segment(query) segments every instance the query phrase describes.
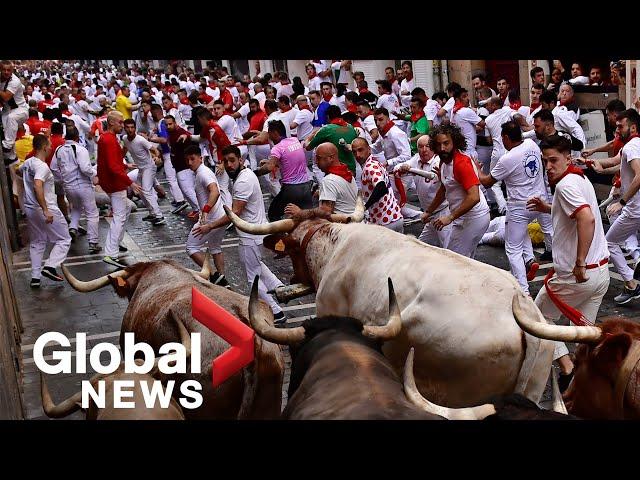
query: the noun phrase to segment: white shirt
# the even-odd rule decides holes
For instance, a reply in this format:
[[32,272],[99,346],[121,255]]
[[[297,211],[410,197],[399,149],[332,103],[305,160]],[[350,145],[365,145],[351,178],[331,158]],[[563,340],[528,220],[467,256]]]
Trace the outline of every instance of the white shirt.
[[[436,175],[432,180],[418,176],[413,176],[417,195],[421,206],[425,211],[429,207],[441,185],[440,178]],[[395,168],[397,170],[401,165],[406,164],[411,168],[418,169],[427,172],[431,172],[435,174],[434,167],[439,167],[440,163],[439,155],[435,155],[425,163],[423,164],[419,154],[415,154],[410,160],[402,164],[398,164]],[[433,214],[435,214],[448,207],[448,203],[446,198]]]
[[26,208],[41,209],[36,197],[34,185],[36,180],[42,180],[44,183],[44,194],[46,206],[50,210],[58,210],[57,199],[55,192],[53,175],[49,167],[45,162],[34,156],[27,159],[19,168],[22,173],[24,186],[24,204]]
[[235,120],[232,116],[228,115],[223,115],[223,116],[215,120],[228,137],[232,144],[237,143],[243,139],[241,135],[237,124]]
[[568,174],[556,184],[551,213],[554,234],[552,247],[554,268],[558,274],[570,274],[575,266],[576,260],[578,237],[575,216],[578,210],[587,206],[591,209],[595,220],[594,236],[585,260],[585,264],[597,264],[609,255],[598,204],[593,186],[587,178],[576,174]]
[[466,140],[467,144],[466,152],[471,155],[475,154],[476,150],[477,135],[475,127],[482,119],[470,108],[464,107],[454,113],[452,110],[451,117],[451,122],[459,127]]
[[[248,168],[243,168],[233,182],[232,180],[232,199],[246,202],[243,210],[239,216],[244,220],[253,224],[263,224],[268,222],[265,212],[261,188],[257,176]],[[237,232],[242,245],[258,244],[262,244],[265,235],[256,235],[240,231]]]
[[[635,174],[630,164],[633,159],[638,159],[640,162],[640,138],[636,137],[626,143],[620,152],[621,158],[620,168],[621,188],[621,193],[623,196],[628,189],[635,176]],[[627,201],[625,209],[633,213],[635,217],[640,217],[640,195],[637,193]]]
[[442,117],[438,117],[437,114],[440,109],[443,108],[436,100],[428,99],[426,104],[424,108],[424,112],[427,119],[433,122],[434,127],[438,125],[442,122]]
[[493,143],[493,147],[491,157],[491,161],[494,162],[503,155],[506,151],[501,138],[502,124],[508,122],[513,118],[514,112],[510,107],[503,107],[496,110],[485,119],[485,124],[490,136],[491,136]]
[[373,154],[383,152],[387,163],[387,169],[390,170],[398,164],[406,161],[411,158],[411,153],[409,141],[406,133],[395,125],[384,135],[380,134],[377,141],[370,147]]
[[[407,79],[403,79],[400,85],[400,89],[401,101],[402,105],[408,107],[410,106],[411,96],[411,92],[415,87],[415,76],[408,82]],[[401,94],[406,90],[407,94]]]
[[[459,156],[457,154],[450,163],[440,162],[440,177],[445,189],[445,195],[450,207],[450,211],[453,212],[457,210],[467,196],[467,191],[464,187],[467,182],[475,184],[479,184],[476,166],[474,162],[466,155],[463,154]],[[466,218],[477,218],[489,213],[489,208],[481,188],[479,191],[480,201],[466,213],[454,221],[454,223],[460,223]],[[472,169],[469,169],[469,162]]]
[[[194,186],[199,208],[203,208],[209,199],[209,185],[215,183],[219,190],[217,178],[213,171],[203,163],[198,168],[195,173],[195,182]],[[207,223],[210,223],[226,215],[223,208],[222,196],[220,195],[211,210],[207,215]]]
[[298,111],[297,109],[292,108],[285,112],[279,111],[282,120],[289,129],[289,131],[293,134],[294,132],[297,136],[297,131],[296,129],[292,130],[291,131],[290,124],[293,123],[297,115]]
[[85,122],[89,122],[89,105],[86,100],[79,100],[70,105],[73,112],[82,118]]
[[531,139],[525,139],[522,143],[501,156],[491,171],[491,176],[497,180],[503,180],[506,186],[509,203],[517,202],[522,208],[526,208],[526,201],[533,197],[546,198],[546,188],[544,180],[543,167],[540,148]]
[[313,127],[311,123],[314,118],[313,112],[307,109],[303,109],[301,110],[297,110],[295,117],[292,123],[294,122],[298,125],[297,128],[297,137],[300,142],[307,138],[312,131]]
[[155,165],[150,152],[150,148],[155,148],[156,144],[153,143],[141,136],[136,134],[133,140],[129,140],[128,136],[124,136],[123,142],[134,162],[139,168],[150,168]]
[[279,120],[283,122],[285,126],[286,132],[286,137],[291,137],[290,125],[287,123],[286,118],[283,118],[281,111],[275,111],[269,115],[264,123],[263,130],[264,132],[268,132],[268,125],[270,121]]
[[[3,91],[10,91],[13,95],[13,99],[18,108],[22,108],[26,109],[28,106],[24,97],[24,87],[22,83],[18,77],[13,73],[11,77],[8,81],[1,81],[0,86]],[[5,102],[4,109],[9,111],[11,108],[8,104],[8,102]]]
[[319,201],[330,201],[335,202],[334,209],[335,213],[351,215],[355,210],[356,202],[358,192],[358,188],[354,177],[352,177],[350,184],[343,178],[334,174],[329,174],[323,177],[320,187]]
[[582,128],[574,118],[573,113],[559,107],[555,107],[552,111],[554,118],[554,126],[556,130],[568,133],[583,143],[583,146],[586,146],[586,138]]
[[366,116],[363,120],[361,117],[361,123],[366,131],[370,135],[372,130],[377,129],[377,126],[375,122],[374,116],[373,114]]
[[205,91],[207,95],[208,95],[214,98],[214,100],[217,100],[220,96],[220,91],[218,87],[217,87],[214,89],[210,88],[212,87],[207,87]]
[[391,112],[399,111],[400,107],[400,102],[395,94],[382,94],[378,99],[376,106],[378,108],[385,108],[388,110],[389,114],[391,120],[395,120],[397,117]]
[[332,71],[333,70],[338,70],[339,68],[339,73],[336,80],[336,83],[340,83],[347,84],[349,81],[349,70],[345,68],[341,67],[341,61],[338,61],[331,64]]
[[308,79],[308,87],[309,91],[315,90],[320,91],[321,86],[320,85],[322,81],[319,76],[316,75],[313,79]]
[[52,158],[50,168],[56,181],[62,183],[65,190],[70,190],[82,188],[86,188],[93,189],[92,179],[97,174],[96,167],[91,165],[89,153],[85,147],[68,139],[65,143],[57,148]]
[[261,110],[262,109],[264,109],[264,104],[266,100],[266,95],[264,91],[262,91],[258,93],[252,98],[255,98],[259,102]]
[[250,125],[248,119],[247,121],[247,116],[250,112],[249,102],[247,102],[240,107],[237,111],[241,116],[235,120],[237,124],[241,134],[246,133],[249,129]]

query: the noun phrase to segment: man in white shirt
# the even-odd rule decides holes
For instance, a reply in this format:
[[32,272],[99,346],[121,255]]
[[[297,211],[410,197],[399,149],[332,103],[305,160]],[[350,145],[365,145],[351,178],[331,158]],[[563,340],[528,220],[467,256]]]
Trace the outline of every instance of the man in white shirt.
[[200,219],[193,227],[186,241],[186,252],[201,268],[205,259],[204,251],[205,247],[212,255],[216,270],[210,277],[211,283],[229,288],[229,284],[224,275],[224,256],[222,250],[222,243],[225,232],[225,226],[211,227],[212,223],[222,218],[226,218],[216,175],[212,170],[203,163],[199,146],[195,145],[190,145],[185,148],[184,155],[189,167],[195,173],[195,190],[200,211]]
[[409,107],[411,99],[412,94],[411,93],[415,86],[415,80],[413,75],[412,64],[410,60],[405,60],[402,64],[402,69],[404,77],[400,84],[400,88],[401,104],[405,107]]
[[545,236],[547,250],[551,250],[553,231],[550,214],[527,211],[526,204],[529,199],[535,197],[546,198],[546,188],[540,149],[531,139],[523,140],[520,126],[514,121],[508,121],[501,125],[502,142],[507,152],[500,157],[492,168],[490,175],[479,174],[480,182],[486,187],[490,187],[499,180],[504,181],[507,189],[508,202],[505,236],[505,250],[510,263],[512,273],[519,283],[525,294],[529,293],[528,281],[532,280],[535,272],[533,252],[528,250],[528,224],[536,218]]
[[[65,260],[71,243],[71,239],[66,220],[57,205],[57,199],[54,188],[54,177],[45,160],[51,151],[51,142],[47,137],[41,134],[36,134],[33,140],[33,147],[35,155],[29,158],[20,166],[18,175],[23,178],[24,188],[24,205],[30,241],[31,279],[30,287],[39,289],[42,275],[59,283],[65,280],[57,273],[56,268]],[[43,256],[48,243],[55,244],[43,268],[42,263]]]
[[136,133],[136,125],[135,121],[131,119],[124,120],[124,128],[126,135],[123,140],[124,146],[139,170],[138,177],[142,192],[142,199],[151,213],[142,220],[149,221],[155,226],[165,225],[166,221],[158,205],[157,194],[154,187],[157,169],[156,164],[152,156],[160,158],[161,154],[156,148],[154,144],[144,137]]
[[225,104],[219,99],[214,101],[212,111],[214,119],[225,133],[232,144],[238,145],[244,159],[246,159],[248,152],[247,146],[241,145],[243,138],[237,123],[231,115],[225,113]]
[[441,124],[443,117],[438,115],[438,113],[443,107],[446,103],[448,99],[447,95],[443,92],[435,92],[430,99],[426,97],[425,93],[426,103],[424,109],[425,115],[429,124],[431,130],[437,125]]
[[249,130],[249,122],[247,117],[250,112],[249,97],[248,93],[244,92],[240,92],[239,97],[240,107],[230,116],[235,119],[241,135],[245,133]]
[[640,268],[636,267],[635,271],[629,267],[621,249],[628,237],[637,233],[640,228],[640,196],[638,192],[640,188],[640,137],[640,115],[635,109],[628,109],[619,114],[616,119],[616,133],[625,145],[620,152],[621,159],[620,164],[621,196],[618,200],[607,207],[607,214],[611,216],[619,214],[606,234],[606,238],[613,263],[624,282],[624,291],[613,300],[620,306],[640,297],[640,284],[638,280],[640,272]]
[[396,94],[392,92],[392,86],[388,80],[377,80],[378,90],[379,96],[376,105],[376,109],[384,108],[389,112],[391,120],[393,120],[396,125],[403,130],[405,129],[405,122],[401,120],[398,120],[397,116],[392,113],[400,111],[400,102]]
[[258,82],[256,82],[253,87],[254,93],[253,98],[257,100],[260,104],[260,108],[264,110],[264,104],[266,100],[266,95],[264,91],[262,83]]
[[14,73],[14,66],[12,62],[8,60],[4,60],[0,62],[0,105],[2,105],[2,123],[4,134],[2,141],[2,149],[5,159],[5,164],[9,165],[17,160],[15,149],[15,143],[18,127],[28,120],[28,107],[24,95],[24,87],[21,81]]
[[455,102],[454,107],[451,112],[451,122],[459,127],[466,140],[467,145],[467,149],[464,153],[471,157],[472,159],[477,160],[478,156],[476,151],[477,129],[485,129],[485,121],[480,118],[480,116],[469,107],[470,103],[468,91],[462,87],[454,96]]
[[[430,149],[430,139],[429,135],[423,135],[417,141],[418,153],[413,156],[409,161],[396,165],[394,171],[401,174],[408,174],[410,168],[421,170],[427,173],[432,173],[434,177],[430,179],[418,176],[414,176],[414,181],[418,198],[421,206],[425,211],[429,207],[440,187],[441,183],[439,178],[435,172],[439,168],[440,162],[439,157]],[[446,226],[440,230],[436,230],[432,223],[426,219],[429,219],[427,215],[423,213],[422,218],[425,225],[418,239],[428,244],[443,248],[447,248],[451,231],[451,225]],[[448,204],[445,199],[431,216],[434,219],[450,214]]]
[[[590,321],[595,324],[597,315],[602,299],[607,292],[610,280],[608,264],[609,254],[594,189],[589,180],[584,177],[582,170],[572,165],[571,156],[571,143],[567,138],[557,135],[551,135],[540,144],[549,182],[556,186],[552,206],[540,197],[531,198],[527,205],[530,210],[551,213],[554,233],[553,254],[553,274],[538,293],[535,300],[536,305],[546,319],[554,321],[560,318],[561,312],[557,305],[561,302],[577,309]],[[558,361],[561,371],[560,384],[569,384],[561,378],[569,380],[574,367],[564,343],[557,341],[553,359]],[[553,291],[553,298],[548,292]]]
[[95,201],[94,182],[96,175],[96,168],[91,164],[88,150],[83,146],[79,144],[79,132],[75,126],[67,126],[65,138],[65,144],[58,147],[51,160],[51,170],[54,175],[54,179],[62,185],[67,198],[71,202],[69,232],[73,242],[78,234],[80,216],[84,212],[87,219],[87,234],[90,254],[99,253],[102,249],[99,245],[99,233],[98,229],[99,217],[99,212]]
[[332,63],[331,67],[333,71],[339,70],[339,71],[336,77],[336,84],[342,84],[347,86],[350,78],[351,72],[352,60],[339,60]]
[[169,115],[173,116],[177,124],[183,128],[187,128],[184,120],[178,109],[175,105],[170,97],[165,96],[162,100],[163,111],[163,115],[165,116]]
[[321,87],[321,82],[322,82],[321,78],[317,75],[316,68],[311,62],[305,66],[306,73],[308,77],[308,81],[307,85],[309,91],[317,90],[320,91]]
[[461,85],[455,82],[450,82],[446,88],[446,92],[449,97],[442,107],[437,113],[436,116],[440,118],[441,124],[445,119],[449,119],[455,104],[455,95],[462,89]]
[[356,102],[357,108],[357,112],[361,122],[362,126],[367,133],[371,139],[371,142],[375,142],[378,140],[379,134],[375,120],[373,111],[369,103],[365,100],[359,100]]
[[474,90],[474,94],[477,107],[482,99],[479,94],[480,90],[484,88],[489,88],[491,92],[491,96],[496,96],[496,92],[487,85],[485,75],[479,73],[472,76],[472,86]]

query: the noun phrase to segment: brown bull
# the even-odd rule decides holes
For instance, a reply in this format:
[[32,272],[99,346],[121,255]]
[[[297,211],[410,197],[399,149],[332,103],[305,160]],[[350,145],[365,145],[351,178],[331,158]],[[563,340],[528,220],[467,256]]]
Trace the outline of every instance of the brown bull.
[[193,379],[202,385],[203,404],[198,408],[184,412],[189,419],[276,418],[280,416],[284,370],[284,360],[280,347],[256,337],[254,362],[215,389],[212,384],[212,360],[229,348],[229,344],[192,317],[192,286],[248,325],[247,297],[207,282],[209,275],[209,258],[208,254],[201,273],[195,272],[167,259],[150,262],[140,262],[121,271],[87,282],[76,280],[63,264],[62,269],[67,279],[76,290],[87,292],[112,284],[118,295],[129,298],[129,304],[124,316],[121,329],[120,346],[124,348],[124,332],[134,332],[136,341],[148,343],[156,353],[163,344],[177,341],[179,333],[175,325],[170,319],[170,311],[183,323],[189,332],[199,332],[201,336],[201,374],[159,375],[162,381],[175,380],[178,387],[182,381]]
[[638,364],[640,360],[640,324],[624,318],[608,318],[597,326],[567,326],[532,324],[523,319],[519,322],[523,330],[540,338],[569,342],[580,343],[575,352],[574,378],[564,396],[568,412],[577,416],[588,419],[640,419],[640,377],[638,373]]
[[[141,384],[146,383],[149,390],[156,379],[154,376],[157,372],[157,359],[156,364],[148,374],[132,373],[124,372],[125,365],[123,361],[116,371],[110,374],[98,374],[92,377],[90,381],[94,391],[98,391],[98,385],[101,381],[105,383],[105,407],[100,409],[91,396],[89,398],[89,406],[86,412],[86,420],[184,420],[185,418],[182,410],[175,398],[171,398],[169,408],[162,408],[157,397],[153,408],[146,408]],[[44,413],[51,418],[63,418],[81,409],[82,392],[77,393],[56,405],[52,399],[42,373],[40,373],[41,397]],[[127,401],[135,404],[135,408],[114,408],[114,385],[115,381],[133,381],[132,395],[127,397]],[[191,350],[189,334],[183,324],[178,320],[174,319],[180,333],[181,341],[184,346],[188,356]],[[135,359],[135,363],[142,366],[143,360]]]
[[396,336],[401,328],[401,319],[392,284],[389,279],[389,319],[385,326],[364,326],[356,319],[345,317],[320,317],[307,321],[300,327],[288,329],[278,329],[271,326],[272,313],[268,306],[257,299],[257,276],[251,292],[249,311],[251,324],[258,335],[272,342],[289,345],[292,359],[289,401],[283,413],[283,418],[295,420],[346,420],[365,419],[372,420],[443,419],[439,416],[430,414],[415,406],[404,397],[401,381],[381,351],[381,343]]

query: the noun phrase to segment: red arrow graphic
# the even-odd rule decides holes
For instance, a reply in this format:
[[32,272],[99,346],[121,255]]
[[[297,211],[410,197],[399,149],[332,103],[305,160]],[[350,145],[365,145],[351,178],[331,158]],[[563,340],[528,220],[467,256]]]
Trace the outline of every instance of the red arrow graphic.
[[213,386],[217,387],[254,360],[254,340],[255,332],[208,297],[192,286],[192,317],[232,345],[229,349],[214,359],[212,363],[212,378]]

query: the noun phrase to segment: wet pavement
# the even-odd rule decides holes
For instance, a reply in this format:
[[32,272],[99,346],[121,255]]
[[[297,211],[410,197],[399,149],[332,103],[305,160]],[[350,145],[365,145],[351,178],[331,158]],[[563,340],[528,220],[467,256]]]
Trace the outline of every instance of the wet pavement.
[[[33,344],[42,333],[53,331],[60,332],[73,340],[77,332],[87,332],[88,350],[100,342],[118,343],[121,323],[128,301],[117,296],[111,287],[86,294],[76,292],[65,282],[57,283],[44,278],[40,290],[32,290],[29,286],[30,275],[27,238],[24,221],[21,221],[22,237],[27,246],[14,255],[15,288],[24,327],[22,342],[24,373],[24,400],[26,417],[32,419],[46,419],[41,405],[39,374],[33,359]],[[142,260],[171,258],[191,269],[198,268],[185,253],[185,241],[194,222],[185,217],[188,210],[178,215],[171,214],[170,195],[165,185],[168,197],[159,201],[167,220],[167,225],[155,227],[141,219],[149,213],[144,207],[131,214],[127,223],[124,244],[129,250],[125,263],[131,264]],[[80,236],[71,247],[66,263],[72,273],[83,281],[113,272],[114,268],[102,262],[102,255],[89,255],[86,237]],[[238,259],[238,235],[232,227],[226,232],[223,244],[225,259],[225,274],[235,291],[248,296],[249,290],[244,270]],[[58,402],[80,391],[81,381],[90,378],[94,373],[88,365],[88,374],[73,374],[45,375],[53,400]],[[599,312],[599,318],[615,315],[636,317],[640,311],[640,303],[619,307],[612,300],[622,288],[619,276],[612,271],[611,285]],[[315,314],[314,294],[290,302],[284,308],[289,318],[288,323],[293,325]],[[480,246],[475,259],[508,270],[508,262],[503,248]],[[284,283],[288,283],[293,272],[289,258],[275,259],[267,253],[262,260]],[[531,294],[535,297],[551,264],[542,264],[537,276],[531,284]],[[100,217],[100,242],[103,246],[110,218]],[[422,227],[420,223],[405,228],[405,233],[418,236]],[[283,391],[283,409],[286,398],[290,360],[287,353],[287,369]],[[66,418],[83,419],[85,414],[77,412]],[[543,397],[543,406],[547,406],[550,398],[548,390]],[[416,196],[409,194],[409,201],[414,205],[418,205]],[[45,356],[51,354],[53,347],[45,348]],[[264,195],[265,203],[269,203],[269,195]]]

